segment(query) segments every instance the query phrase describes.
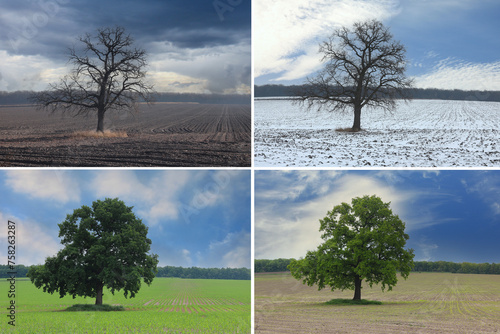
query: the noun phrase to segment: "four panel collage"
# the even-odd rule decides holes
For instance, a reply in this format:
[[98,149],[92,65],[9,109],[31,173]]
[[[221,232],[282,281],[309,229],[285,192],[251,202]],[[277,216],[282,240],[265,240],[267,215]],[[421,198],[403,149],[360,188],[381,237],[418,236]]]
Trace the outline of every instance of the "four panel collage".
[[96,1],[37,0],[16,2],[0,0],[0,295],[1,333],[491,333],[500,331],[500,40],[499,1],[332,0]]

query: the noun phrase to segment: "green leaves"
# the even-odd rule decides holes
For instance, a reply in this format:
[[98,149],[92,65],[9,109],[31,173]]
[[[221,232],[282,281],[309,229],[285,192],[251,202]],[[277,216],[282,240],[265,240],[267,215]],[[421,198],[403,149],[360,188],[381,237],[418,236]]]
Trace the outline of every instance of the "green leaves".
[[134,297],[141,287],[141,277],[149,286],[157,272],[158,256],[154,254],[148,254],[152,242],[147,236],[148,228],[134,214],[131,207],[127,207],[123,201],[107,198],[103,201],[99,200],[92,203],[92,207],[83,206],[67,216],[65,221],[59,224],[61,243],[66,246],[54,257],[47,258],[45,265],[33,268],[27,274],[36,287],[43,287],[44,291],[51,293],[58,291],[61,297],[65,295],[96,297],[103,287],[108,287],[112,293],[123,289],[125,297]]
[[353,197],[351,204],[343,203],[334,207],[320,222],[320,230],[324,243],[320,245],[316,251],[309,251],[304,259],[292,262],[289,267],[295,279],[302,279],[304,284],[312,285],[317,284],[319,289],[329,286],[333,289],[354,289],[356,278],[364,279],[370,286],[380,283],[382,290],[391,290],[397,283],[397,270],[401,273],[402,277],[407,278],[413,266],[413,250],[404,249],[408,235],[404,233],[405,225],[398,216],[393,214],[389,203],[384,203],[378,196]]

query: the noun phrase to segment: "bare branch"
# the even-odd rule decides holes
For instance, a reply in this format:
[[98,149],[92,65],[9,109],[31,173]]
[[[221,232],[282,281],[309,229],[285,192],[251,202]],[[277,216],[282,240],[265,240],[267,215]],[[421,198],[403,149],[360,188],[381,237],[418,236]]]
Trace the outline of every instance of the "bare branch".
[[136,111],[138,102],[142,100],[151,103],[154,87],[143,82],[146,76],[147,54],[145,50],[132,47],[134,41],[130,35],[125,33],[125,29],[121,27],[99,28],[96,35],[85,34],[78,39],[82,48],[78,49],[74,46],[69,49],[69,61],[74,65],[71,73],[63,78],[59,84],[51,84],[48,91],[33,94],[31,99],[39,108],[53,111],[60,110],[81,114],[96,113],[98,117],[98,131],[103,131],[103,118],[106,111],[111,109],[120,110]]
[[355,119],[352,130],[360,130],[360,116],[362,108],[367,105],[380,107],[390,110],[396,108],[395,98],[409,99],[408,92],[412,85],[412,80],[406,78],[405,73],[407,61],[405,56],[406,50],[400,42],[393,40],[393,36],[381,22],[373,20],[365,22],[355,23],[352,30],[345,27],[335,30],[328,40],[320,44],[320,51],[323,55],[324,68],[315,77],[306,79],[308,83],[297,93],[297,102],[305,106],[309,109],[314,108],[322,109],[327,108],[332,111],[344,111],[351,107],[354,111]]

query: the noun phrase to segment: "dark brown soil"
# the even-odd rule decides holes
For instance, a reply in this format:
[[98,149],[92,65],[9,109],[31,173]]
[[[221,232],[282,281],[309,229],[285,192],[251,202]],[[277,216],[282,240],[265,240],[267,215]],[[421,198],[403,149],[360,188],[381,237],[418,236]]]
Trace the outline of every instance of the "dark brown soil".
[[199,167],[208,166],[247,167],[251,165],[251,117],[250,106],[231,105],[175,104],[158,103],[152,106],[143,105],[139,113],[133,114],[108,112],[105,117],[105,129],[118,132],[125,132],[127,137],[107,137],[99,138],[78,136],[74,134],[83,131],[94,131],[97,124],[95,114],[87,117],[45,113],[30,106],[0,107],[0,166],[66,166],[89,167],[112,166],[143,167],[154,166]]

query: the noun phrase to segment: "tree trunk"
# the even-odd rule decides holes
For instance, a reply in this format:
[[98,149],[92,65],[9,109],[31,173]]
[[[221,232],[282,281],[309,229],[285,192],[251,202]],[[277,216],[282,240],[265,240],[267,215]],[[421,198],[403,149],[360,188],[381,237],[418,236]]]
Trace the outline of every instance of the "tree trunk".
[[98,121],[97,128],[96,132],[103,132],[104,124],[104,116],[105,110],[100,110],[99,108],[98,113]]
[[103,291],[103,285],[101,282],[97,288],[97,291],[95,305],[102,305]]
[[360,300],[361,298],[361,289],[362,279],[358,276],[356,276],[355,279],[355,292],[353,300]]
[[354,122],[351,130],[356,132],[361,130],[360,124],[361,110],[361,106],[359,105],[355,105],[354,108]]

